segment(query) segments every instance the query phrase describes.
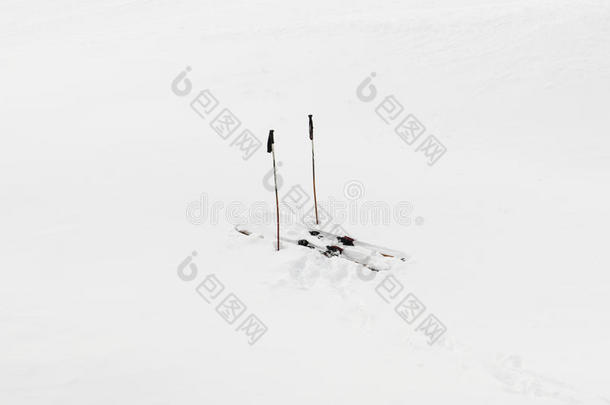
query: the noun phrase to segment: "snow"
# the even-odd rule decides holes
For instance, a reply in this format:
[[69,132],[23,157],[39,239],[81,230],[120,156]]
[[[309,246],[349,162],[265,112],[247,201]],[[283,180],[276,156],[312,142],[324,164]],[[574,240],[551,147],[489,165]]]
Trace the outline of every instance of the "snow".
[[[1,2],[0,6],[1,214],[0,295],[0,404],[75,403],[337,403],[602,404],[610,402],[609,295],[607,246],[609,169],[610,5],[604,1],[480,1],[241,1],[149,0]],[[394,215],[385,225],[346,216],[340,224],[355,238],[406,251],[410,260],[368,281],[358,266],[302,248],[286,246],[276,253],[270,240],[244,237],[234,231],[235,211],[247,206],[251,223],[266,215],[273,230],[274,196],[269,185],[270,157],[262,147],[246,160],[234,141],[245,127],[263,142],[274,128],[282,197],[295,185],[311,195],[311,160],[307,114],[314,115],[318,199],[356,205],[359,214],[365,203],[382,203],[394,210],[403,203],[411,224],[399,224]],[[242,123],[238,132],[223,139],[209,125],[222,108],[229,108]],[[426,311],[410,325],[398,316],[394,307],[410,292],[425,304]],[[427,129],[411,146],[394,132],[395,125],[412,113]],[[230,326],[215,308],[232,292],[248,307]],[[386,124],[375,111],[382,100],[391,94],[405,109],[394,122]],[[432,345],[417,326],[430,313],[445,325],[447,331]],[[431,166],[418,145],[432,134],[446,147],[446,153]],[[249,314],[255,314],[268,329],[253,345],[240,326]],[[220,104],[203,119],[190,104],[206,88]],[[196,289],[213,274],[226,288],[209,304]],[[384,302],[379,285],[389,273],[403,288],[391,303]],[[178,266],[195,251],[196,278],[186,282],[178,276]],[[191,88],[186,96],[177,95],[171,84],[188,65]],[[371,74],[377,97],[368,103],[357,96],[357,88]],[[199,217],[202,197],[209,202],[208,217]]]

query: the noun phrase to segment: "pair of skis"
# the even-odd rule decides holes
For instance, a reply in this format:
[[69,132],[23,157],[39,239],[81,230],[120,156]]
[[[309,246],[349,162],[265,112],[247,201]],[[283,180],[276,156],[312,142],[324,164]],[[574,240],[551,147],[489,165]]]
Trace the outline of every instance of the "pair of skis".
[[[284,237],[279,237],[282,242],[315,250],[327,257],[338,257],[363,266],[372,271],[379,271],[389,269],[390,265],[389,261],[396,259],[406,262],[406,255],[401,252],[389,249],[357,240],[345,235],[339,235],[314,229],[307,229],[301,234],[297,234],[295,239]],[[239,225],[234,229],[243,235],[265,238],[264,234],[257,233]]]

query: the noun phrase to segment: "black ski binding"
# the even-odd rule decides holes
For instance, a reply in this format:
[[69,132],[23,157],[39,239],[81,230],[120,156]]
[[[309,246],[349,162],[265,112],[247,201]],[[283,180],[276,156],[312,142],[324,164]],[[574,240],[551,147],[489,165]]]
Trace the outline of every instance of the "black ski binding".
[[337,238],[343,245],[348,246],[354,246],[354,239],[350,237],[346,236],[338,236]]
[[327,257],[336,256],[340,256],[343,251],[343,249],[337,246],[333,246],[326,246],[327,249],[325,253],[324,253]]
[[297,241],[298,245],[307,247],[312,249],[316,248],[314,246],[310,244],[310,242],[305,239],[301,239]]

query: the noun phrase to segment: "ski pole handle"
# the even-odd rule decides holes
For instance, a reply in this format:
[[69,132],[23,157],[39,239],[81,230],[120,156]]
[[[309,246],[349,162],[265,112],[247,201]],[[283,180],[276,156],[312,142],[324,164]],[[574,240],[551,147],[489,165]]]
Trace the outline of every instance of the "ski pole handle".
[[309,119],[309,136],[310,140],[313,140],[313,127],[312,114],[308,115]]

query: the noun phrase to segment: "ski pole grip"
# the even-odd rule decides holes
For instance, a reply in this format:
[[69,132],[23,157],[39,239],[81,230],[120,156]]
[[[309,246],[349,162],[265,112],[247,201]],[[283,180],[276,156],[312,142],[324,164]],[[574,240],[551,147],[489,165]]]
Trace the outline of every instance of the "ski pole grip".
[[313,140],[313,127],[312,114],[308,115],[309,119],[309,136],[310,140]]
[[270,153],[272,152],[274,141],[274,131],[272,128],[269,132],[269,134],[267,142],[267,152]]

